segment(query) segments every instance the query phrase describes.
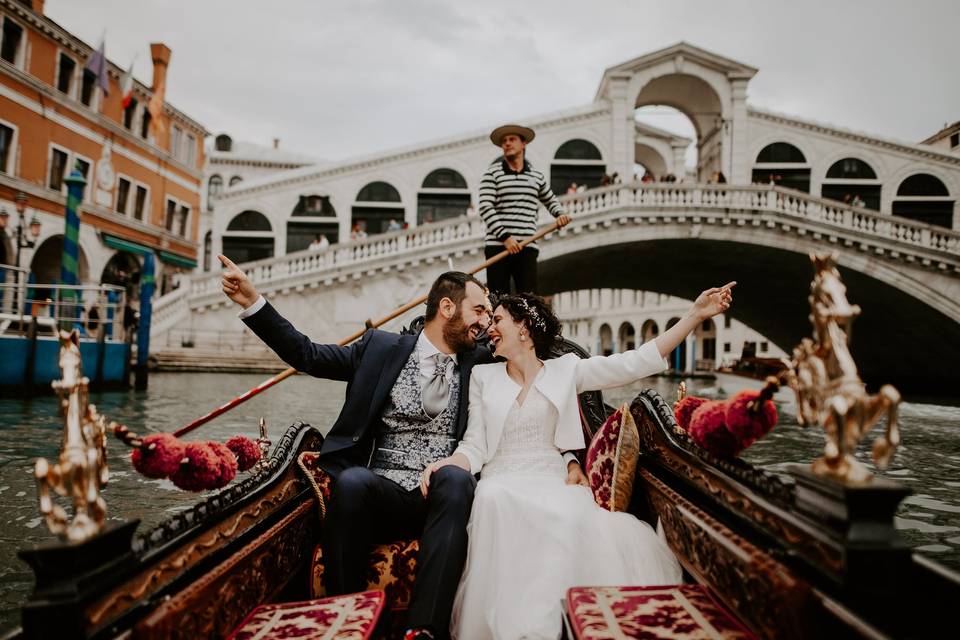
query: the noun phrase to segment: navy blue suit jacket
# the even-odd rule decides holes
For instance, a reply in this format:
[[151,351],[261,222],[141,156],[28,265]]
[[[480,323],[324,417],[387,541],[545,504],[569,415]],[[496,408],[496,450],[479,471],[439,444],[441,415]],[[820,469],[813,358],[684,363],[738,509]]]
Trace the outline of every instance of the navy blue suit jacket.
[[[365,465],[369,457],[374,427],[379,424],[390,392],[417,343],[418,334],[406,335],[371,329],[361,339],[347,346],[315,343],[295,328],[268,303],[260,311],[244,319],[247,326],[285,362],[299,371],[317,377],[348,382],[344,403],[337,419],[324,441],[321,450],[320,462],[325,469],[334,474],[350,466]],[[470,375],[473,365],[491,361],[490,351],[483,346],[457,355],[461,388],[456,425],[456,438],[460,440],[466,428]]]

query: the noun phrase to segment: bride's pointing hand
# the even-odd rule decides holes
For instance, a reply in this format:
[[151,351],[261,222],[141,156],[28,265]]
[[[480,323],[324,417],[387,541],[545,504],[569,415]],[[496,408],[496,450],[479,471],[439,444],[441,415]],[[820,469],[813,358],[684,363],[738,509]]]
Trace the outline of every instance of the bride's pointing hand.
[[729,308],[732,302],[732,289],[737,285],[736,281],[732,281],[721,287],[717,287],[706,290],[699,295],[695,301],[692,310],[695,315],[702,321],[724,312]]

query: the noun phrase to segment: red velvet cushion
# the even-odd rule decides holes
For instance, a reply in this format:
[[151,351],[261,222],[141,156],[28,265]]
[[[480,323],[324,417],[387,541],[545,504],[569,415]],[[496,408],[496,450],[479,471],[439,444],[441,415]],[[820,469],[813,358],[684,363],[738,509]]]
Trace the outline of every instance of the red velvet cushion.
[[634,476],[639,455],[639,435],[628,406],[625,404],[607,419],[593,437],[587,451],[585,471],[596,501],[602,507],[611,511],[626,511],[632,495]]
[[230,640],[275,640],[291,638],[306,639],[334,638],[338,640],[367,640],[371,637],[384,606],[385,596],[382,591],[368,591],[359,593],[301,602],[261,605],[253,610],[230,635]]
[[677,585],[657,587],[575,587],[568,590],[566,603],[569,626],[576,640],[610,640],[624,638],[667,638],[683,640],[696,640],[721,638],[731,640],[752,639],[756,637],[740,623],[716,601],[705,587],[698,585]]

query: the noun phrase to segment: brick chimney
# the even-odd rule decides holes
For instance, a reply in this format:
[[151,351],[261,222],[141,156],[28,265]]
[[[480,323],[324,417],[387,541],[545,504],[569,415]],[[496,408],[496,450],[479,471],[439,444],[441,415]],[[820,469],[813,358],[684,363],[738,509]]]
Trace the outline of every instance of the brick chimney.
[[45,0],[31,0],[32,10],[39,15],[43,15],[44,9]]
[[171,50],[164,43],[151,43],[150,47],[153,64],[153,77],[151,90],[155,92],[159,90],[164,90],[165,88],[167,71],[171,55]]

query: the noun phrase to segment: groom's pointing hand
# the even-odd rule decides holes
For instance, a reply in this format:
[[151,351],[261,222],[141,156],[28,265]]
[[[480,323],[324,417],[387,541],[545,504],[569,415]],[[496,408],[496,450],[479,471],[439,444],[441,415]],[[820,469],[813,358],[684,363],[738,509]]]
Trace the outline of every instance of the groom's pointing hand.
[[223,292],[233,301],[246,309],[255,303],[259,296],[255,288],[242,270],[226,256],[221,254],[218,258],[224,268],[221,283]]

